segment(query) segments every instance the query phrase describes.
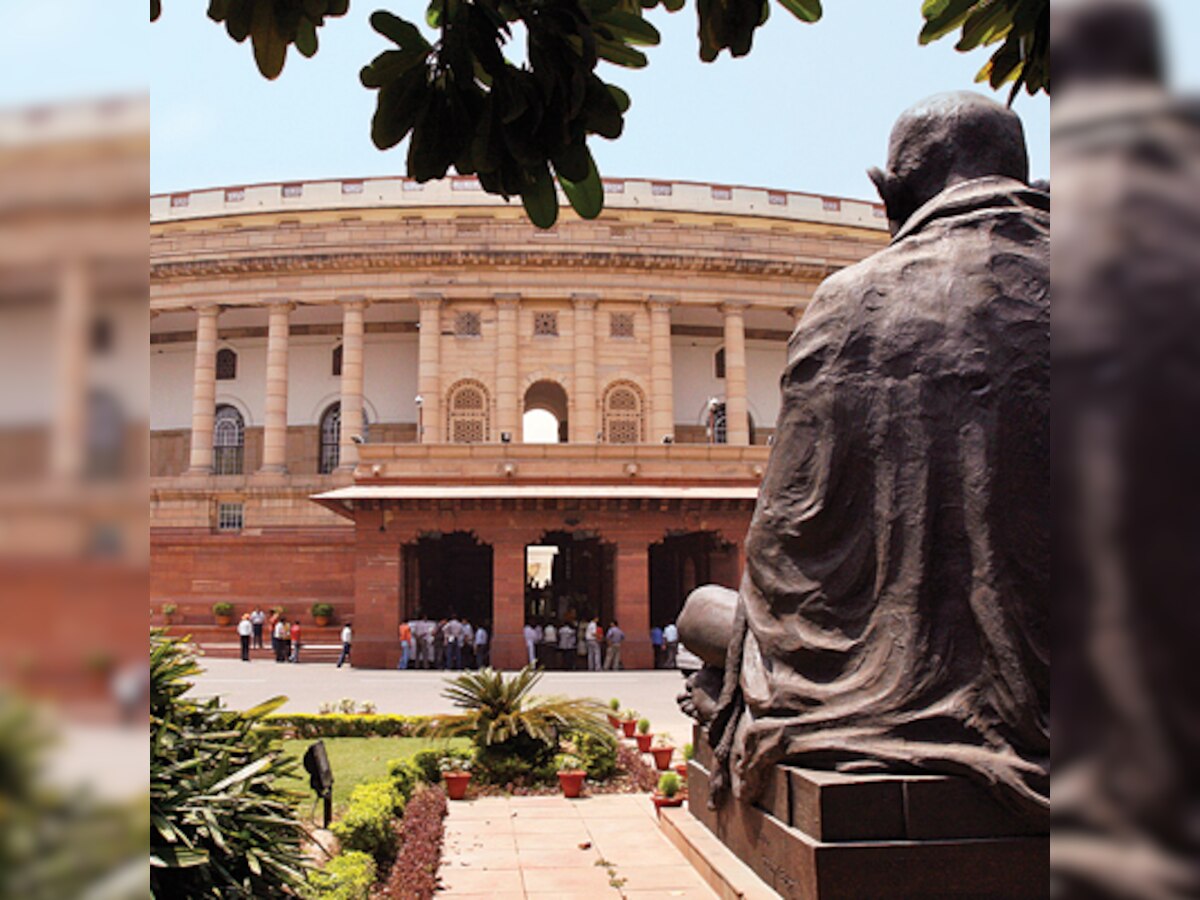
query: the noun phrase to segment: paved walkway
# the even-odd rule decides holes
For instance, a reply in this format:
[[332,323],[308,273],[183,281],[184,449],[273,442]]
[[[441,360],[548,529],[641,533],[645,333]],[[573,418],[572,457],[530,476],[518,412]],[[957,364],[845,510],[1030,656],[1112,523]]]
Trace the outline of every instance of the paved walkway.
[[446,845],[440,874],[444,896],[463,900],[525,900],[598,900],[623,897],[635,900],[712,900],[716,895],[661,832],[648,795],[604,795],[572,801],[561,797],[485,798],[470,802],[450,802],[446,827]]
[[[323,702],[335,702],[343,698],[375,702],[379,712],[416,715],[449,712],[453,707],[441,696],[451,672],[368,670],[323,663],[277,664],[270,660],[245,661],[205,657],[200,660],[206,672],[198,678],[194,693],[201,696],[220,696],[231,708],[246,709],[280,693],[290,698],[284,709],[290,711],[316,713]],[[683,688],[683,678],[678,671],[547,672],[534,690],[537,694],[592,697],[606,703],[611,696],[619,699],[623,706],[637,710],[651,721],[655,732],[669,734],[678,746],[691,740],[691,721],[680,712],[674,698]]]

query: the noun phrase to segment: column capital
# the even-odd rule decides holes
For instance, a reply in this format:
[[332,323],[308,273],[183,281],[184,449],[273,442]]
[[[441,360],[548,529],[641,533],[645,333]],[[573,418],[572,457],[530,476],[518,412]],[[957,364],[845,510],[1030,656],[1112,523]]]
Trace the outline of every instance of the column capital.
[[651,310],[666,311],[679,303],[679,298],[671,295],[649,295],[646,301]]
[[599,300],[598,294],[594,293],[588,293],[579,292],[571,294],[571,300],[575,309],[580,310],[590,310],[595,308]]
[[519,305],[522,298],[520,293],[516,292],[497,292],[493,294],[493,302],[499,307],[514,308]]
[[336,298],[336,303],[345,309],[358,310],[364,310],[369,304],[367,298],[361,295],[347,295]]
[[436,292],[419,292],[414,295],[414,300],[422,310],[432,309],[435,310],[439,309],[444,300],[443,294]]
[[728,300],[718,304],[718,310],[724,315],[742,315],[751,305],[749,301],[739,300]]
[[203,301],[192,304],[191,308],[199,315],[216,317],[222,312],[222,308],[220,304],[215,301]]
[[262,305],[271,310],[279,309],[281,308],[289,312],[295,309],[297,304],[288,298],[270,298],[264,301]]

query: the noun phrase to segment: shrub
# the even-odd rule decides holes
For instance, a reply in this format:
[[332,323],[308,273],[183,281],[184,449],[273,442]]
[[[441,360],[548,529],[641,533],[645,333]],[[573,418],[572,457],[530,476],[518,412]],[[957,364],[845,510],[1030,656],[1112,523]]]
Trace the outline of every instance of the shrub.
[[645,718],[642,718],[638,720],[636,728],[637,732],[643,735],[650,733],[651,724],[649,720]]
[[391,870],[384,896],[414,900],[431,900],[437,888],[437,872],[440,864],[444,834],[443,820],[448,809],[445,793],[437,788],[426,788],[416,793],[399,828],[400,851]]
[[673,798],[679,792],[681,785],[679,776],[673,772],[666,772],[659,777],[658,784],[658,791],[664,796],[668,798]]
[[212,604],[212,612],[214,616],[231,616],[234,611],[233,603],[222,601]]
[[381,864],[390,860],[396,849],[393,820],[404,811],[405,801],[389,781],[362,783],[353,788],[346,813],[330,827],[344,849],[355,850],[370,854]]
[[177,612],[178,608],[176,604],[168,602],[164,602],[161,606],[161,611],[164,616],[172,616]]
[[375,882],[377,869],[375,861],[369,854],[359,851],[349,851],[331,859],[323,868],[309,872],[307,888],[302,895],[311,900],[368,900],[371,888]]
[[285,732],[294,737],[308,739],[342,737],[410,737],[421,733],[428,725],[429,717],[380,714],[346,714],[329,712],[317,714],[277,713],[266,718],[269,724],[282,728]]
[[272,746],[261,725],[265,715],[286,701],[282,696],[240,714],[222,708],[218,699],[198,700],[185,697],[200,669],[187,646],[156,631],[151,634],[150,671],[150,887],[154,897],[247,896],[270,898],[288,896],[303,883],[307,863],[301,848],[305,834],[294,809],[300,795],[281,786],[296,775],[299,763]]
[[615,714],[619,711],[620,707],[620,702],[618,698],[611,698],[608,705],[611,711]]
[[623,721],[637,720],[640,714],[636,711],[628,708],[623,710],[619,714],[619,718]]
[[420,750],[412,756],[411,763],[420,776],[422,780],[429,784],[436,784],[440,779],[440,765],[441,751],[433,749]]
[[358,705],[356,701],[351,698],[343,698],[337,702],[336,707],[339,712],[348,715],[352,715],[357,712]]
[[332,604],[325,602],[315,602],[311,608],[311,613],[314,618],[328,618],[332,617],[334,610]]
[[654,789],[657,783],[658,775],[655,769],[645,762],[641,753],[634,747],[620,746],[618,750],[618,761],[620,769],[626,772],[639,791],[650,791]]
[[576,755],[581,759],[590,779],[597,781],[607,780],[615,774],[617,767],[617,753],[619,744],[614,735],[606,733],[602,735],[576,734],[571,735],[571,742],[574,746]]
[[555,764],[557,772],[575,772],[585,770],[583,761],[578,757],[572,754],[559,754],[555,759]]
[[423,774],[409,759],[396,759],[388,762],[388,773],[392,786],[406,802],[410,800],[417,785],[423,778]]
[[682,754],[685,761],[691,761],[694,756],[694,747],[692,743],[688,742],[683,745]]

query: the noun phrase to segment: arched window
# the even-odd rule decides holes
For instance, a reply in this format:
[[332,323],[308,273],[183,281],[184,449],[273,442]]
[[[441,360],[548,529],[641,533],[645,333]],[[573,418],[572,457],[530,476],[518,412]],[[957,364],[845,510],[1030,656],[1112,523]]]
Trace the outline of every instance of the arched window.
[[453,385],[447,395],[447,435],[450,442],[457,443],[470,443],[485,442],[490,439],[490,427],[489,400],[487,390],[481,383],[471,380],[464,380]]
[[339,377],[342,375],[343,355],[343,349],[342,345],[337,345],[332,352],[332,363],[331,367],[333,377]]
[[[329,474],[335,471],[340,463],[340,402],[335,402],[328,407],[321,416],[319,425],[320,443],[318,463],[320,474]],[[362,413],[362,438],[367,441],[369,424],[365,408]]]
[[710,443],[721,444],[726,444],[728,440],[726,406],[723,401],[712,406],[708,426],[710,430]]
[[641,389],[631,382],[620,381],[612,384],[605,391],[603,403],[603,433],[605,442],[623,444],[644,442],[643,402]]
[[216,380],[234,380],[237,376],[237,355],[235,351],[229,348],[221,348],[216,355]]
[[215,413],[213,436],[214,456],[214,475],[240,475],[243,471],[244,439],[244,421],[240,412],[231,405],[224,404],[218,406]]

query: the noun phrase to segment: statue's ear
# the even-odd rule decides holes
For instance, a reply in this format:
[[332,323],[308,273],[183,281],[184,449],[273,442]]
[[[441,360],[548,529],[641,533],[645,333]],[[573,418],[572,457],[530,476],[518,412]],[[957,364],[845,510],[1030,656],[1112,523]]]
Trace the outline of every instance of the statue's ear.
[[866,173],[875,186],[884,205],[892,234],[896,232],[906,217],[902,212],[900,199],[902,193],[901,186],[897,178],[889,172],[884,171],[877,167],[871,167]]

